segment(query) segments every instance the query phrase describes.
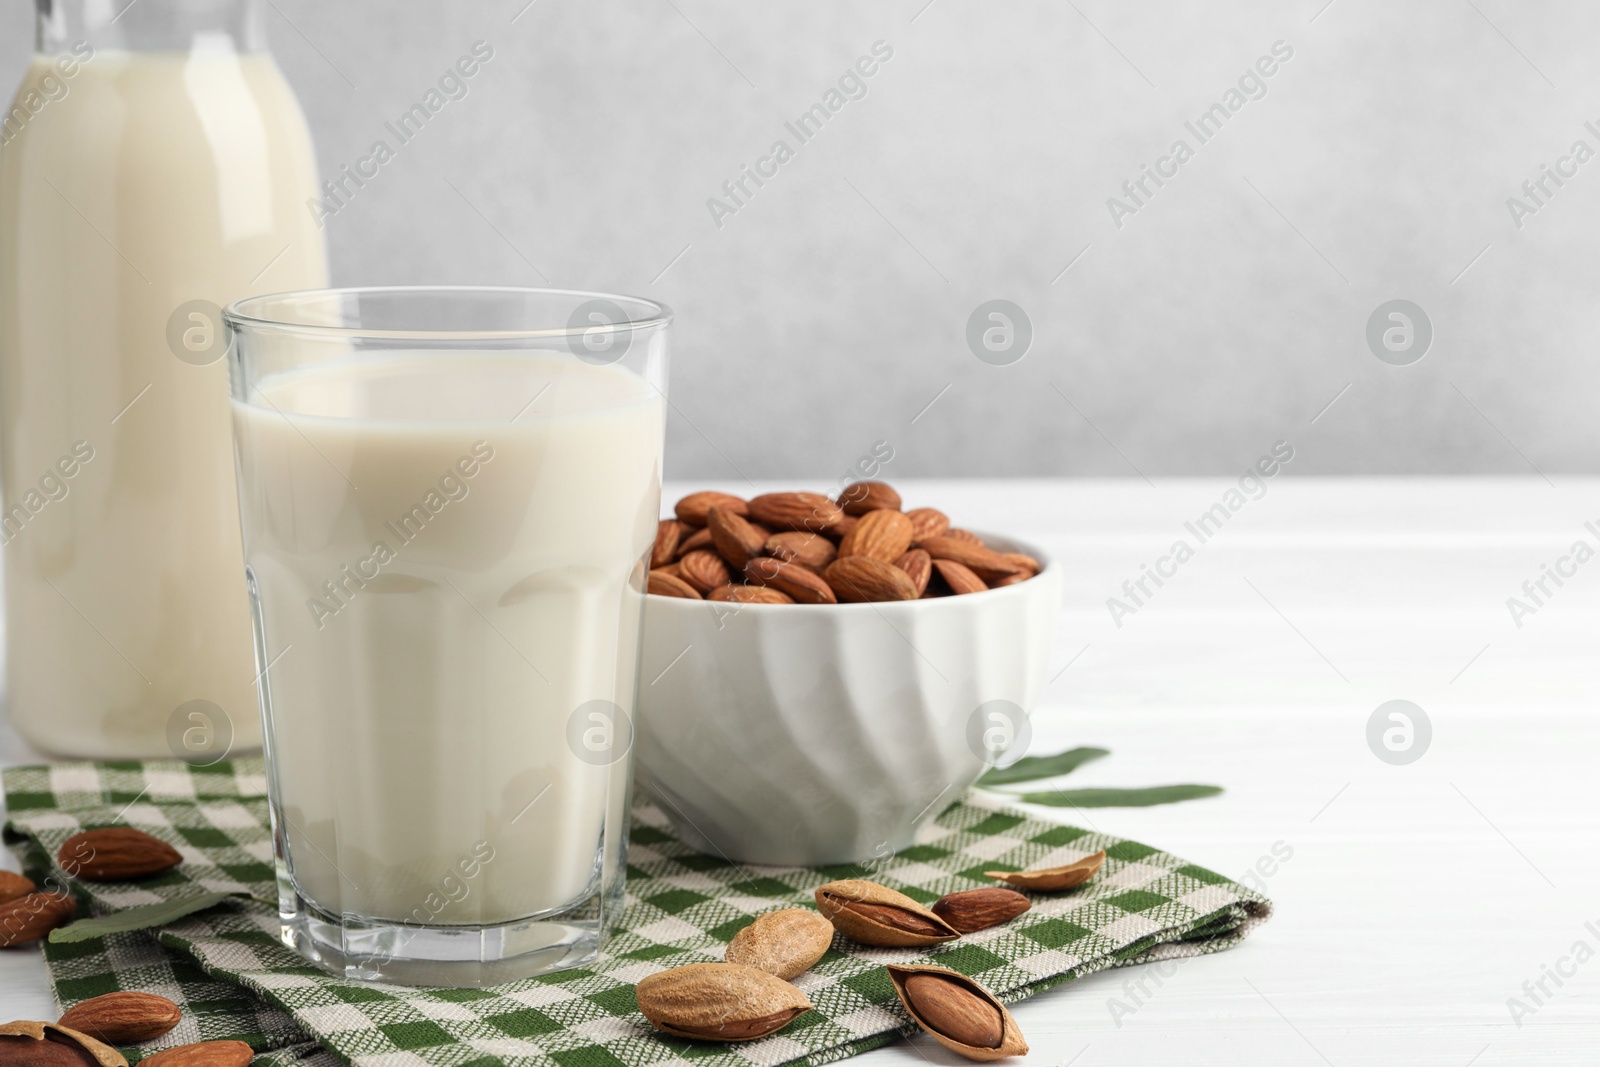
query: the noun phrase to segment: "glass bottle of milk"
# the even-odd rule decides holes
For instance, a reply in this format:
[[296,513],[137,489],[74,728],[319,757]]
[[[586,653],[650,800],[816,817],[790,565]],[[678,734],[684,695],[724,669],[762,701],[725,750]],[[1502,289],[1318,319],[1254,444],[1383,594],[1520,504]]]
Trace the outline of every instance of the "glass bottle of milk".
[[171,0],[131,4],[106,0],[39,0],[36,55],[0,127],[0,537],[5,579],[6,708],[12,725],[33,744],[55,755],[129,758],[179,755],[201,763],[260,744],[251,635],[243,573],[220,305],[257,293],[326,286],[324,237],[306,204],[316,186],[313,152],[303,113],[264,44],[254,0]]

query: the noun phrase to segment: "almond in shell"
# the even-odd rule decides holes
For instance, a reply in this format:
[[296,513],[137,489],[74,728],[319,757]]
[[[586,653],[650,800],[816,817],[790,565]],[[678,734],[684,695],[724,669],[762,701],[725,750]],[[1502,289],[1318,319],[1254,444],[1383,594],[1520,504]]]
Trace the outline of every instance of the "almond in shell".
[[176,1003],[159,995],[135,991],[120,991],[101,995],[78,1003],[61,1016],[60,1025],[82,1032],[112,1045],[125,1045],[152,1039],[171,1031],[181,1020],[181,1011]]
[[1086,882],[1098,872],[1105,861],[1106,853],[1102,850],[1070,864],[1049,868],[1015,872],[985,871],[986,876],[1020,888],[1035,891],[1057,891],[1072,888]]
[[845,513],[851,515],[864,515],[874,510],[889,509],[899,512],[902,506],[901,496],[889,484],[879,481],[858,481],[848,485],[839,494],[837,502]]
[[917,599],[917,594],[910,576],[892,563],[866,556],[851,556],[838,558],[824,570],[823,577],[839,602],[874,602]]
[[0,1063],[10,1067],[128,1067],[126,1059],[121,1053],[92,1036],[61,1025],[35,1021],[15,1021],[0,1025]]
[[85,831],[68,838],[58,850],[57,861],[69,876],[92,882],[131,880],[161,873],[180,864],[183,857],[171,845],[150,834],[132,827],[105,827]]
[[876,883],[857,878],[827,883],[815,890],[815,897],[820,911],[840,933],[862,944],[889,947],[916,947],[936,944],[956,939],[960,934],[943,919],[908,896]]
[[754,967],[786,980],[794,978],[816,964],[830,947],[834,933],[833,925],[815,911],[802,908],[789,908],[765,913],[735,934],[725,953],[725,962]]
[[678,967],[646,977],[637,984],[634,994],[641,1013],[657,1028],[672,1035],[701,1040],[734,1042],[759,1039],[778,1031],[813,1007],[799,989],[775,975],[754,967],[728,963],[701,963]]
[[787,563],[768,557],[758,557],[749,561],[744,568],[745,577],[750,583],[778,589],[800,604],[836,603],[837,599],[831,587],[819,575],[796,563]]
[[901,1003],[915,1022],[944,1046],[964,1057],[978,1061],[989,1061],[1026,1054],[1029,1049],[1015,1020],[998,998],[971,978],[958,972],[931,966],[910,967],[888,964],[887,971]]
[[854,529],[841,540],[838,551],[840,558],[856,556],[873,558],[892,563],[909,549],[913,536],[913,525],[909,518],[897,510],[876,510],[862,515]]

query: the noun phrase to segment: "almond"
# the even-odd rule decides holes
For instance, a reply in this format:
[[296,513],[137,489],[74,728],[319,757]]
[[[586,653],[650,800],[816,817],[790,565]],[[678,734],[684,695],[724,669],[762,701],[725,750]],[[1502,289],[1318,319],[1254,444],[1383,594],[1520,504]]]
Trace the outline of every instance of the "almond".
[[635,988],[635,999],[642,1014],[657,1028],[669,1034],[701,1040],[746,1042],[773,1034],[813,1007],[800,990],[774,975],[754,967],[728,963],[698,963],[678,967],[645,977]]
[[829,584],[821,577],[799,564],[787,563],[768,557],[756,557],[748,562],[744,569],[745,578],[753,584],[775,588],[802,604],[836,603],[837,599]]
[[58,850],[57,861],[69,876],[92,882],[117,881],[146,877],[169,870],[182,862],[182,855],[170,845],[146,832],[130,827],[106,827],[82,832],[67,839]]
[[976,545],[983,545],[982,539],[976,534],[964,529],[951,527],[945,531],[944,536]]
[[10,1067],[128,1067],[126,1059],[116,1050],[91,1036],[61,1025],[34,1021],[15,1021],[0,1025],[0,1063]]
[[1027,897],[1013,890],[997,887],[988,887],[947,894],[929,908],[962,934],[973,932],[1004,923],[1029,910],[1031,905]]
[[650,568],[659,568],[668,565],[676,558],[678,546],[686,527],[673,518],[659,521],[656,538],[651,553]]
[[647,592],[655,595],[691,599],[703,599],[700,593],[684,579],[661,570],[653,570],[648,573]]
[[1021,572],[1022,568],[1008,561],[998,553],[963,539],[947,535],[925,539],[917,546],[926,550],[934,560],[950,560],[961,564],[986,581]]
[[876,510],[860,516],[857,526],[840,541],[839,557],[858,556],[873,558],[892,563],[910,548],[913,535],[913,523],[900,511]]
[[764,545],[764,553],[786,562],[794,562],[819,573],[836,558],[837,549],[833,542],[823,535],[797,531],[786,531],[772,535]]
[[170,1031],[181,1021],[181,1010],[172,1000],[153,994],[131,991],[104,994],[79,1003],[61,1016],[60,1024],[114,1045],[125,1045],[152,1039]]
[[1013,552],[1011,553],[999,553],[1001,558],[1019,567],[1030,576],[1035,575],[1042,569],[1038,560],[1026,554]]
[[1015,584],[1026,581],[1035,576],[1029,573],[1024,572],[1016,574],[1009,575],[994,581],[988,584],[990,588],[999,588]]
[[837,541],[848,535],[855,527],[859,520],[856,516],[842,515],[838,523],[832,527],[822,531],[823,534]]
[[38,941],[75,914],[77,906],[70,896],[62,893],[47,892],[29,894],[0,905],[0,948]]
[[806,492],[765,493],[748,501],[749,517],[754,521],[776,529],[805,530],[815,532],[831,528],[839,524],[844,514],[837,504],[822,494]]
[[960,934],[941,918],[906,895],[870,881],[850,879],[827,883],[815,890],[815,897],[820,911],[840,933],[862,944],[891,947],[919,947],[955,940]]
[[882,481],[858,481],[846,486],[836,499],[844,513],[851,515],[863,515],[874,510],[889,509],[898,512],[902,506],[901,496],[891,487]]
[[697,529],[691,528],[693,533],[681,539],[677,549],[677,559],[692,551],[715,548],[709,529],[704,527]]
[[981,592],[988,588],[982,579],[961,563],[945,559],[934,559],[931,564],[953,593],[958,594]]
[[736,933],[725,952],[725,962],[755,967],[784,979],[792,979],[816,964],[830,947],[834,932],[833,925],[815,911],[803,908],[789,908],[766,913]]
[[934,508],[923,507],[910,510],[905,514],[913,521],[914,543],[918,543],[927,538],[943,535],[950,527],[950,520],[945,514]]
[[838,559],[824,570],[823,577],[839,602],[870,602],[917,599],[917,595],[914,584],[907,573],[894,565],[879,559],[863,556],[851,556]]
[[742,516],[748,514],[748,506],[743,499],[730,494],[713,491],[703,491],[690,494],[679,500],[675,506],[675,514],[679,520],[693,527],[705,527],[709,510],[712,506],[720,506]]
[[924,549],[910,549],[895,561],[895,565],[902,570],[910,577],[917,596],[921,597],[926,591],[932,571],[931,558]]
[[743,517],[729,510],[714,506],[708,514],[707,528],[717,552],[728,565],[736,570],[741,570],[750,559],[762,555],[768,535]]
[[249,1045],[241,1041],[221,1040],[184,1045],[164,1050],[140,1061],[140,1067],[247,1067],[253,1056],[253,1051]]
[[715,588],[730,583],[730,573],[728,567],[716,553],[704,550],[687,553],[676,563],[681,579],[702,595]]
[[944,1046],[968,1059],[989,1061],[1028,1053],[1028,1047],[1014,1019],[1002,1003],[989,991],[972,979],[958,972],[931,966],[912,967],[888,965],[886,969],[902,1004],[915,1022]]
[[0,903],[4,903],[35,892],[37,888],[33,882],[23,875],[8,871],[0,871]]
[[712,601],[740,603],[779,604],[795,604],[794,599],[777,589],[756,585],[745,585],[729,584],[713,589],[705,598]]
[[986,876],[1023,889],[1038,891],[1057,891],[1075,887],[1089,880],[1099,871],[1107,854],[1102,850],[1070,864],[1049,868],[1017,872],[985,871]]

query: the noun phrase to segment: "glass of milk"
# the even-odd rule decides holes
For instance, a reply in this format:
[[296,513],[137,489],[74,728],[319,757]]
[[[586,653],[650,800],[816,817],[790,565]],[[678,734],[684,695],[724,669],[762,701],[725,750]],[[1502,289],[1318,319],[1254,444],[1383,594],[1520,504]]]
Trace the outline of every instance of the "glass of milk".
[[459,986],[494,984],[593,961],[622,903],[635,689],[644,583],[659,507],[670,311],[649,300],[589,293],[500,288],[393,288],[314,291],[250,298],[226,308],[237,477],[285,942],[329,971],[356,979]]

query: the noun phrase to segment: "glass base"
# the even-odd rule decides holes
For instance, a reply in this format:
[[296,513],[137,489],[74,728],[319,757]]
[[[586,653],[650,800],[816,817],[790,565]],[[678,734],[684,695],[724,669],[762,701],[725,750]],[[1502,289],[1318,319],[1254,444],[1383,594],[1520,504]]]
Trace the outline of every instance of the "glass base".
[[481,988],[592,963],[597,959],[606,934],[601,915],[611,913],[593,898],[558,915],[544,915],[484,926],[427,926],[328,914],[296,892],[280,895],[281,941],[311,962],[332,974],[351,980],[386,982],[405,985]]

